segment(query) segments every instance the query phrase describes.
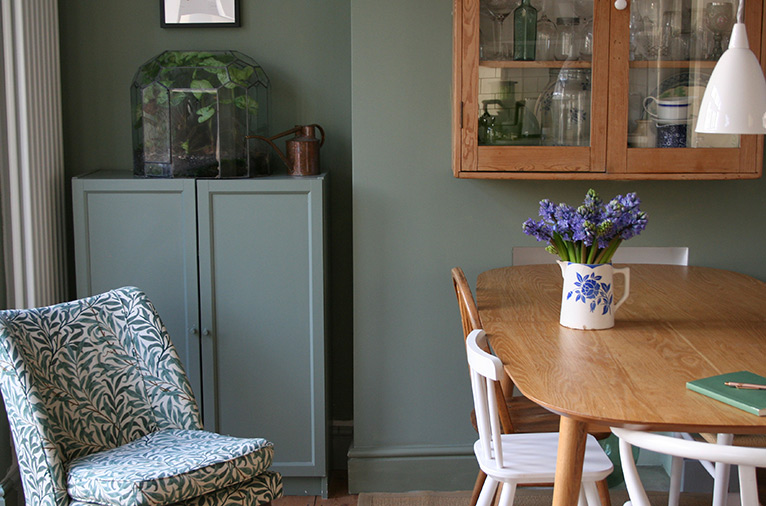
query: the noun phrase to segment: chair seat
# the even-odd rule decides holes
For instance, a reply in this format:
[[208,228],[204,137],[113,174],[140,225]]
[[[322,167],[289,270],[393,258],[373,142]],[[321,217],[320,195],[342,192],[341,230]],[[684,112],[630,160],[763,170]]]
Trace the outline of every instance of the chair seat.
[[[559,437],[559,433],[532,433],[528,434],[506,434],[502,435],[503,454],[514,456],[501,468],[496,467],[496,461],[486,459],[478,440],[475,444],[474,449],[480,467],[487,475],[503,481],[514,481],[521,484],[526,483],[548,483],[554,480]],[[613,466],[610,460],[605,454],[594,437],[588,434],[586,444],[582,476],[583,480],[595,482],[606,478],[613,471]]]
[[74,459],[70,464],[68,474],[68,493],[73,500],[91,504],[118,506],[163,506],[188,500],[251,480],[271,466],[274,445],[263,439],[236,438],[199,430],[168,429],[152,433],[117,448]]
[[[548,410],[522,395],[516,395],[506,401],[508,411],[513,422],[514,433],[549,432],[559,432],[560,416]],[[593,435],[598,440],[603,439],[611,435],[611,430],[607,427],[594,424],[589,424],[587,430],[588,433]],[[475,412],[471,412],[471,420],[475,430],[476,426]]]

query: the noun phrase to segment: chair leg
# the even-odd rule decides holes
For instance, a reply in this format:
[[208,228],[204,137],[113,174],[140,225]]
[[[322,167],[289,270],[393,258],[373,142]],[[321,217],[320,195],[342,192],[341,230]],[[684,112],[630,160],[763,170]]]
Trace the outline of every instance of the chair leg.
[[596,485],[601,505],[604,506],[611,506],[611,501],[608,484],[606,478],[597,482],[596,481]]
[[[714,463],[714,479],[713,502],[713,506],[725,506],[727,502],[731,470],[731,466],[727,464]],[[718,433],[717,438],[717,444],[724,445],[729,445],[733,444],[733,434]]]
[[477,502],[477,506],[489,506],[492,504],[499,482],[490,477],[486,477],[486,479],[479,496]]
[[670,485],[668,497],[668,506],[679,506],[682,475],[684,459],[681,457],[672,457],[671,464],[670,481]]
[[480,469],[472,492],[470,500],[469,506],[476,506],[479,496],[482,490],[484,484],[488,476]]
[[514,500],[516,489],[516,483],[508,483],[503,483],[499,501],[498,504],[500,506],[512,506]]
[[740,465],[738,469],[739,473],[740,491],[740,497],[742,506],[759,506],[758,497],[755,468],[750,466],[746,466]]
[[[596,483],[592,482],[582,483],[582,489],[584,489],[585,494],[587,501],[588,506],[604,506],[602,498],[602,491]],[[606,494],[608,499],[608,488]]]

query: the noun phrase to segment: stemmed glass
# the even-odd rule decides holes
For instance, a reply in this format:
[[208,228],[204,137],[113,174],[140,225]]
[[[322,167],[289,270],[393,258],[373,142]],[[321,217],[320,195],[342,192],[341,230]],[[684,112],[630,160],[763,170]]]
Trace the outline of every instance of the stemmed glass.
[[504,21],[513,10],[514,0],[486,0],[482,2],[487,13],[488,12],[493,20],[493,34],[491,48],[487,57],[493,59],[503,59],[508,58],[509,52],[505,50],[504,43],[504,38],[502,33]]
[[717,60],[723,55],[722,39],[724,34],[728,34],[732,29],[734,20],[733,13],[733,5],[729,2],[711,2],[706,5],[705,12],[705,25],[713,34],[714,38],[712,51],[709,57],[712,60]]

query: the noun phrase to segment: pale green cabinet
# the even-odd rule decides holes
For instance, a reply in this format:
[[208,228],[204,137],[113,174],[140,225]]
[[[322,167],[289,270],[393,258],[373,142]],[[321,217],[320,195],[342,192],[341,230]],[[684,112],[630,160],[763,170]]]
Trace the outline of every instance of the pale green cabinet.
[[125,172],[100,172],[73,178],[73,208],[78,298],[130,284],[144,290],[156,306],[186,366],[208,430],[239,436],[262,436],[275,443],[274,469],[284,474],[286,494],[327,494],[327,465],[325,285],[325,176],[296,178],[276,177],[231,180],[215,179],[138,179]]

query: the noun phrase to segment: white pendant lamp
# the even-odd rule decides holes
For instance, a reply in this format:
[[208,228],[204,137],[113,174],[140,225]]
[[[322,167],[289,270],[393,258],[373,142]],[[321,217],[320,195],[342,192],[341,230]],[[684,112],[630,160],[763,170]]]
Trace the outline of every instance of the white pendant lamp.
[[744,0],[740,0],[737,15],[737,21],[732,30],[729,46],[717,63],[712,73],[702,100],[695,130],[700,133],[736,134],[766,134],[766,79],[757,58],[749,48],[745,26],[743,20]]

